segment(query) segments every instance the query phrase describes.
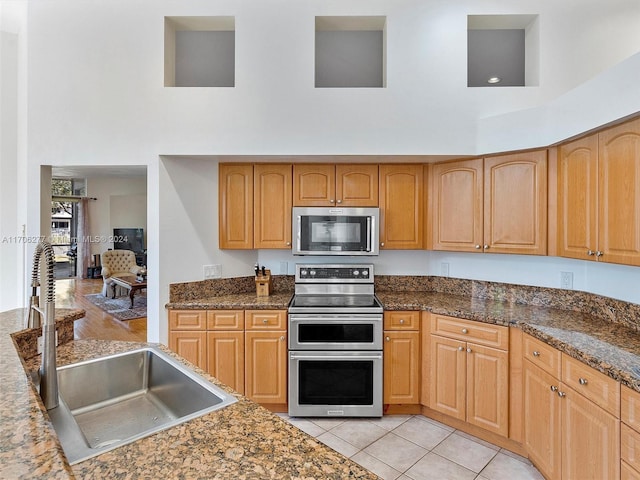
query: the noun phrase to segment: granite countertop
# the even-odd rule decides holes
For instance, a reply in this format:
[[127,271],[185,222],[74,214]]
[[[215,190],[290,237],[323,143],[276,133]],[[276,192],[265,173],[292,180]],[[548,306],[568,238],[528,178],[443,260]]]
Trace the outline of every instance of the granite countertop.
[[263,309],[287,309],[293,293],[288,292],[272,294],[268,296],[257,296],[255,292],[214,296],[204,296],[200,298],[190,299],[185,301],[171,302],[166,304],[166,308],[171,309],[254,309],[258,310]]
[[[257,404],[238,394],[197,368],[190,365],[195,371],[238,398],[237,403],[71,466],[67,462],[41,401],[26,373],[38,369],[38,356],[22,359],[10,334],[23,328],[23,310],[0,313],[0,378],[3,388],[0,404],[1,419],[0,426],[0,478],[93,479],[116,478],[196,478],[206,479],[231,478],[367,479],[374,479],[378,477]],[[57,357],[59,366],[87,359],[135,349],[151,344],[97,340],[76,340],[58,346]],[[60,312],[66,320],[83,317],[83,312]],[[159,345],[167,353],[184,362],[180,357]]]

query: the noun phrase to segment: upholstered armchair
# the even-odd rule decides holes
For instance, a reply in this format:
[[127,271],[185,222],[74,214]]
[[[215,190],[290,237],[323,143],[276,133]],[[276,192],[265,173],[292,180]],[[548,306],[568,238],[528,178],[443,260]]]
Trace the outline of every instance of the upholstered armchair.
[[[102,253],[101,256],[103,283],[102,295],[109,297],[109,288],[112,284],[111,277],[118,276],[136,274],[143,270],[143,267],[137,266],[135,252],[128,250],[109,250]],[[125,294],[123,292],[115,291],[117,295]],[[121,288],[116,286],[117,289]]]

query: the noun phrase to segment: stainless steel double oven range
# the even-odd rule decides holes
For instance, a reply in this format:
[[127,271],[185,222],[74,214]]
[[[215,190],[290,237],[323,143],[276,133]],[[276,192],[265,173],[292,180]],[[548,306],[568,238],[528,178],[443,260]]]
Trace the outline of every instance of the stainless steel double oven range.
[[289,307],[289,377],[288,394],[289,416],[337,417],[382,417],[383,387],[383,307],[374,294],[373,264],[296,264],[295,293]]

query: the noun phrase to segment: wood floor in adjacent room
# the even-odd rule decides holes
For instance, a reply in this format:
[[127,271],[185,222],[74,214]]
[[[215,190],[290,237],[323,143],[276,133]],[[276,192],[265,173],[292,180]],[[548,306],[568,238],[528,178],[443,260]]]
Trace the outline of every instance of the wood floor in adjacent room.
[[70,278],[57,280],[55,284],[56,294],[56,308],[79,308],[86,311],[85,318],[75,321],[74,327],[75,339],[96,339],[107,340],[138,341],[145,342],[147,338],[147,317],[124,321],[120,321],[111,315],[105,312],[85,299],[84,295],[102,292],[103,279],[84,279]]

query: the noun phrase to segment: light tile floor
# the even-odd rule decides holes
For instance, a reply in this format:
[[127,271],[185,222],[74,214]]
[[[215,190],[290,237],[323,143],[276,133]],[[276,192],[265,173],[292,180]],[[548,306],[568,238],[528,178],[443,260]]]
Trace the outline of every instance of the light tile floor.
[[386,480],[544,480],[541,474],[527,459],[482,440],[420,415],[400,415],[386,416],[380,419],[356,419],[298,418],[280,414],[282,418]]

